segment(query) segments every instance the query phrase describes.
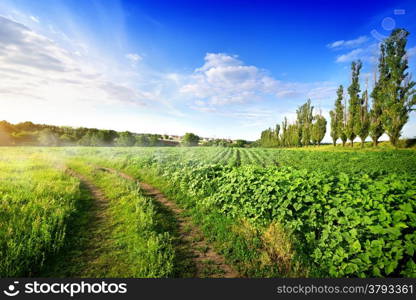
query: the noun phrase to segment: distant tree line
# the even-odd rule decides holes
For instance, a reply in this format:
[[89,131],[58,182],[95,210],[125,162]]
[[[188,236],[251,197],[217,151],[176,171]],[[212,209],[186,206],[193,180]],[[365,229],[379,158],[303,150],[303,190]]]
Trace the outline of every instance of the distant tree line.
[[182,137],[181,144],[184,146],[203,146],[222,147],[249,147],[254,143],[241,139],[234,140],[228,139],[216,139],[202,140],[200,137],[193,133],[187,133]]
[[359,78],[362,65],[361,61],[354,61],[351,66],[352,74],[351,84],[348,88],[348,98],[344,93],[344,89],[342,85],[337,89],[337,98],[335,102],[335,108],[330,112],[331,120],[331,136],[335,147],[339,138],[343,145],[349,140],[352,147],[356,137],[360,137],[362,148],[367,137],[371,137],[374,146],[378,145],[379,138],[386,132],[392,145],[397,147],[402,129],[408,120],[410,114],[416,104],[416,96],[415,83],[408,72],[408,59],[406,51],[407,38],[410,33],[403,29],[395,29],[390,36],[381,43],[377,75],[376,73],[374,87],[370,95],[372,99],[371,107],[369,110],[369,96],[367,88],[361,95]]
[[77,128],[62,126],[58,126],[39,124],[35,124],[31,122],[24,122],[16,124],[12,124],[6,121],[0,121],[0,146],[78,146],[76,145],[84,146],[175,146],[180,143],[174,141],[164,140],[162,135],[156,134],[138,134],[127,131],[119,132],[112,130],[106,130],[91,128]]
[[86,128],[82,127],[78,128],[40,124],[35,124],[29,121],[16,124],[12,124],[6,121],[0,121],[0,146],[140,146],[144,147],[149,146],[212,146],[235,147],[249,147],[252,143],[245,140],[213,139],[201,142],[201,138],[197,135],[193,133],[187,133],[179,140],[172,140],[178,138],[166,135],[154,134],[140,134],[127,131],[119,132],[112,130],[105,130],[93,128]]
[[285,116],[284,120],[280,126],[278,123],[274,129],[270,128],[262,132],[258,144],[263,147],[298,147],[312,145],[320,145],[325,135],[327,122],[320,112],[314,115],[313,111],[314,107],[311,105],[311,101],[310,99],[296,110],[297,118],[295,122],[290,124]]
[[217,138],[219,139],[213,139],[206,141],[204,141],[200,144],[203,146],[223,147],[249,147],[253,146],[254,143],[246,140],[240,139],[235,140],[225,139],[221,139]]

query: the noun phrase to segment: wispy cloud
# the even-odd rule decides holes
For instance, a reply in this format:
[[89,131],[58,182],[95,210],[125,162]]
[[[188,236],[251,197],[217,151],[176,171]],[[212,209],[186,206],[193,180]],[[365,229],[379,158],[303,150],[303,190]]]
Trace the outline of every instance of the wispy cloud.
[[127,59],[134,65],[135,65],[143,59],[139,54],[135,53],[129,53],[125,55],[126,59]]
[[10,102],[10,105],[19,101],[32,101],[38,99],[56,105],[73,104],[78,102],[84,105],[101,105],[118,103],[143,105],[147,100],[146,95],[123,83],[118,83],[108,79],[106,75],[85,64],[77,55],[61,47],[53,41],[23,25],[6,18],[0,16],[0,75],[2,79],[0,83],[0,99]]
[[339,54],[336,58],[336,62],[341,63],[350,62],[354,60],[360,59],[365,62],[372,63],[376,63],[379,53],[379,45],[376,43],[372,43],[374,44],[371,44],[366,47],[358,48],[350,51],[350,52],[340,55]]
[[350,40],[339,40],[331,43],[326,46],[329,48],[334,49],[353,48],[357,47],[363,44],[369,40],[370,39],[366,36],[361,36],[357,38]]
[[337,56],[336,61],[337,62],[349,62],[359,58],[361,53],[363,53],[363,49],[359,48],[351,51],[345,54]]
[[39,18],[34,16],[30,16],[30,18],[33,22],[37,23],[41,23],[40,22]]
[[204,58],[205,62],[203,66],[196,69],[194,73],[190,76],[190,83],[182,87],[181,91],[186,94],[189,94],[212,105],[224,105],[234,103],[240,103],[249,102],[259,98],[259,94],[271,92],[270,88],[275,84],[275,80],[267,75],[261,70],[254,66],[245,65],[235,56],[228,55],[223,53],[209,53]]
[[212,112],[218,112],[214,107],[249,103],[259,101],[266,99],[279,100],[293,100],[301,98],[313,97],[322,98],[328,96],[328,91],[335,91],[333,84],[324,82],[309,83],[287,82],[276,79],[268,75],[266,71],[251,65],[246,65],[234,55],[230,55],[222,53],[207,53],[204,59],[205,61],[202,67],[196,69],[194,73],[189,77],[189,82],[181,87],[180,91],[197,99],[192,105],[191,108],[201,111]]

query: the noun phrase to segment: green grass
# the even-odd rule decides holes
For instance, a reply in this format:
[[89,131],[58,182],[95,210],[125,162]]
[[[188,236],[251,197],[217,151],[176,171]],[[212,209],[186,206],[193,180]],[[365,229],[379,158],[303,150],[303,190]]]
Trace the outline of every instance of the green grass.
[[68,222],[76,211],[80,197],[79,181],[67,175],[61,170],[54,169],[50,164],[34,154],[27,156],[17,152],[2,152],[0,162],[0,277],[8,277],[29,276],[37,273],[43,268],[46,258],[59,252],[64,245],[68,230]]

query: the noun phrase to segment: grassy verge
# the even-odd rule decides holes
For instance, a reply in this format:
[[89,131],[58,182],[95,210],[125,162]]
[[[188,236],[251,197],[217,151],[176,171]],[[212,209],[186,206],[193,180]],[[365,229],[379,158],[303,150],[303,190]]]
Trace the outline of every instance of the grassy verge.
[[17,153],[3,153],[0,160],[0,277],[9,277],[30,276],[39,272],[45,266],[45,260],[59,252],[64,247],[68,233],[68,224],[75,213],[80,199],[79,181],[75,178],[70,177],[61,170],[56,170],[47,162],[35,155],[25,155]]
[[80,199],[77,203],[76,210],[71,216],[68,221],[67,233],[65,242],[61,250],[47,258],[45,265],[35,276],[42,277],[80,277],[87,265],[84,255],[84,252],[90,240],[89,224],[92,217],[91,209],[94,201],[89,191],[85,185],[81,183],[80,186]]

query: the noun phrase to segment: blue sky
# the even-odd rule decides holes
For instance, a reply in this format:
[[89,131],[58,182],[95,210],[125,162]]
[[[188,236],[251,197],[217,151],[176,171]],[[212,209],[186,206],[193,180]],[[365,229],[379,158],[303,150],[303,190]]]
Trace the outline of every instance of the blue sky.
[[[309,98],[326,117],[334,102],[336,89],[339,84],[349,85],[350,64],[353,59],[363,59],[362,88],[367,78],[371,89],[376,65],[378,42],[395,27],[404,27],[411,32],[408,44],[411,72],[416,69],[416,15],[416,1],[142,1],[49,1],[1,0],[0,6],[0,100],[2,107],[0,118],[15,122],[28,120],[59,125],[84,126],[141,132],[180,134],[191,131],[205,137],[226,137],[256,140],[262,130],[279,122],[286,116],[293,120],[296,108]],[[416,136],[416,118],[414,112],[402,133],[409,137]]]

